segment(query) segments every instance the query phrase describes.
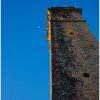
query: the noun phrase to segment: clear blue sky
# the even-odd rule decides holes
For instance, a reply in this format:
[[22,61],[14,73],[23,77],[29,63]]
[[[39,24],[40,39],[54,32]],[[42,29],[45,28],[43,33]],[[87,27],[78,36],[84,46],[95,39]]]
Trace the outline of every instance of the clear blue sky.
[[[49,76],[50,70],[49,64],[50,62],[48,48],[48,44],[46,36],[47,26],[46,28],[47,19],[46,21],[47,15],[47,8],[53,6],[74,6],[75,2],[74,3],[75,0],[2,0],[2,100],[50,100],[50,74]],[[77,1],[77,5],[75,6],[83,8],[83,16],[86,20],[89,25],[90,28],[97,40],[98,40],[99,36],[98,27],[98,0],[76,0]]]

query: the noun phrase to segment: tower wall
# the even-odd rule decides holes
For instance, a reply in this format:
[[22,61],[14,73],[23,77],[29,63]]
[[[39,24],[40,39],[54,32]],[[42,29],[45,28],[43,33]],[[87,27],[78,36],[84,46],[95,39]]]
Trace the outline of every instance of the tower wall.
[[98,76],[99,78],[98,61],[98,43],[93,35],[89,29],[87,25],[85,20],[82,17],[82,9],[78,8],[70,7],[63,8],[65,7],[53,7],[49,9],[48,10],[48,34],[47,34],[49,42],[50,56],[50,63],[51,61],[50,68],[50,85],[51,91],[50,89],[51,100],[98,100],[98,96],[99,90],[98,91],[99,85],[99,81]]

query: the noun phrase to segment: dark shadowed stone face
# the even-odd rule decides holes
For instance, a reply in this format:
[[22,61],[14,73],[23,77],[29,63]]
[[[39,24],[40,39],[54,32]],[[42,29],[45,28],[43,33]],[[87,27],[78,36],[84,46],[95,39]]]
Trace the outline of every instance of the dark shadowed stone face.
[[[52,64],[51,71],[51,76],[52,78],[51,83],[52,90],[51,88],[52,94],[52,100],[94,100],[98,100],[98,66],[98,45],[97,41],[93,37],[87,26],[85,22],[80,22],[81,19],[82,21],[83,19],[81,13],[77,12],[77,9],[75,13],[75,11],[70,13],[71,12],[53,12],[52,15],[52,19],[50,20],[55,20],[57,21],[51,22],[51,38],[52,56],[51,54],[52,61],[51,66]],[[73,15],[79,22],[69,22],[67,20],[61,21],[60,19],[69,19],[73,18]],[[59,20],[56,20],[56,16],[58,19]]]

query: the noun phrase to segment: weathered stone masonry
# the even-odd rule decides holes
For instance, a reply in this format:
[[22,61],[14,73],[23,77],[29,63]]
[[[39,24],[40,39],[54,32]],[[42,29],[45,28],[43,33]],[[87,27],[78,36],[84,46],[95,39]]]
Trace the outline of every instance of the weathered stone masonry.
[[86,24],[85,20],[82,17],[82,9],[78,8],[70,7],[53,7],[48,9],[48,32],[47,34],[49,42],[50,56],[50,91],[51,99],[49,100],[98,100],[99,88],[99,71],[98,66],[99,68],[98,62],[99,64],[98,57],[98,43]]

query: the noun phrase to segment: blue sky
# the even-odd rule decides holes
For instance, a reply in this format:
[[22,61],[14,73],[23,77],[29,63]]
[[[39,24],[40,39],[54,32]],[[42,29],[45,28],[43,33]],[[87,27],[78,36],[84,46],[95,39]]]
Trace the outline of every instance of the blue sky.
[[46,28],[47,19],[46,21],[47,15],[47,9],[48,7],[57,6],[75,6],[75,1],[77,1],[76,7],[80,7],[83,8],[83,16],[97,40],[98,40],[99,36],[98,25],[98,0],[2,0],[2,51],[2,100],[50,100],[50,74],[50,66],[49,68],[50,58],[48,48],[48,44],[46,36],[47,32],[47,26]]

